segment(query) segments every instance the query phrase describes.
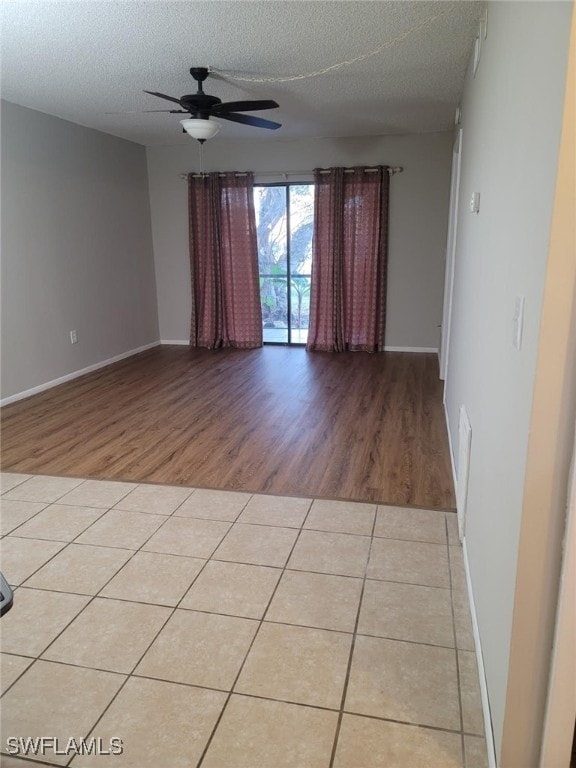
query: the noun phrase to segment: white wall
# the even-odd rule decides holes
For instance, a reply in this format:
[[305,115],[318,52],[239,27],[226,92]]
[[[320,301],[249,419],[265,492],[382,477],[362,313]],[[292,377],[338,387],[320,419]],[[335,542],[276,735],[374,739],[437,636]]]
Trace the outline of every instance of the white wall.
[[[404,166],[404,172],[391,178],[388,303],[386,342],[387,346],[435,348],[439,346],[439,325],[441,320],[452,139],[449,133],[424,135],[373,137],[357,139],[265,140],[227,140],[217,137],[204,145],[204,170],[253,170],[256,174],[278,171],[311,171],[315,167],[385,164]],[[178,177],[180,173],[199,170],[199,145],[191,139],[189,145],[174,147],[156,147],[147,149],[160,331],[162,340],[188,340],[191,308],[188,243],[187,184]]]
[[[1,105],[2,185],[2,350],[2,395],[3,399],[158,340],[158,330],[145,151],[142,146],[3,101]],[[69,330],[77,330],[78,344],[70,344]]]
[[[457,455],[459,405],[465,404],[472,424],[472,446],[467,513],[466,540],[497,750],[501,748],[506,695],[529,430],[558,155],[567,59],[571,4],[559,2],[489,3],[488,33],[475,79],[469,71],[463,102],[463,153],[449,370],[446,382],[446,402],[452,445]],[[525,296],[525,320],[521,351],[512,347],[515,296]],[[468,201],[472,192],[481,192],[480,214],[468,213]]]

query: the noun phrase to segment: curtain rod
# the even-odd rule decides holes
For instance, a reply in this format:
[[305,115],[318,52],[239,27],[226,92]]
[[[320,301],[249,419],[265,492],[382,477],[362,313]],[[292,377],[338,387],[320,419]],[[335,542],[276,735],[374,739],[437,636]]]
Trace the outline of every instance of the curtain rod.
[[[271,176],[275,177],[302,176],[309,176],[313,174],[311,170],[306,171],[285,171],[269,172],[255,173],[256,176],[261,177]],[[403,172],[404,168],[400,166],[388,167],[388,175],[395,175]],[[207,173],[192,173],[191,175],[195,178],[200,178],[207,175]],[[182,173],[178,175],[181,180],[186,180],[190,174],[188,173]],[[378,168],[373,168],[369,167],[364,169],[367,172],[377,172]],[[247,172],[235,172],[235,176],[243,176],[247,175]],[[347,168],[343,170],[346,173],[350,173],[354,172],[354,168]],[[331,169],[321,169],[320,173],[329,173]],[[219,175],[225,175],[223,172]]]

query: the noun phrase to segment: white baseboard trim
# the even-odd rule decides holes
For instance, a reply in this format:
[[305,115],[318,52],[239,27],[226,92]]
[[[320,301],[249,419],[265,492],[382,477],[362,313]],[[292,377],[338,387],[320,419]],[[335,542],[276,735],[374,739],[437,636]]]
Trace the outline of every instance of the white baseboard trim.
[[438,348],[434,347],[407,347],[389,346],[385,346],[385,351],[394,352],[421,353],[438,353]]
[[479,631],[468,558],[466,538],[464,537],[462,544],[468,595],[471,614],[474,638],[483,712],[488,763],[488,768],[497,768],[494,739],[489,699]]
[[[479,630],[474,598],[467,549],[467,544],[465,535],[462,541],[463,555],[467,586],[467,590],[472,622],[475,647],[481,694],[488,762],[488,768],[497,768],[494,740],[489,701]],[[448,436],[450,457],[455,492],[457,488],[457,479],[453,448],[446,404],[444,401],[444,412]]]
[[[438,348],[418,347],[407,347],[385,346],[385,351],[394,352],[421,353],[438,353]],[[159,342],[163,345],[189,345],[189,341],[176,339],[172,340],[163,339]]]
[[156,341],[149,344],[133,349],[121,354],[65,375],[32,388],[7,397],[0,400],[0,407],[24,399],[33,395],[52,388],[61,384],[119,361],[160,345],[161,341]]

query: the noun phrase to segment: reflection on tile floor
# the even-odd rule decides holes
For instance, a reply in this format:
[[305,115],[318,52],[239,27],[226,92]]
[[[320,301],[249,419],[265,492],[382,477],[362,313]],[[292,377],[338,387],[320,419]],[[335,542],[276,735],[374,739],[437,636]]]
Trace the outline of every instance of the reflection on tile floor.
[[[2,618],[2,765],[143,768],[453,768],[487,768],[483,719],[461,550],[452,513],[175,487],[3,473],[2,481],[2,571],[15,589],[14,608]],[[23,744],[17,738],[55,737],[58,742],[32,742],[37,752],[7,757]],[[96,754],[119,751],[115,738],[122,741],[122,754]]]

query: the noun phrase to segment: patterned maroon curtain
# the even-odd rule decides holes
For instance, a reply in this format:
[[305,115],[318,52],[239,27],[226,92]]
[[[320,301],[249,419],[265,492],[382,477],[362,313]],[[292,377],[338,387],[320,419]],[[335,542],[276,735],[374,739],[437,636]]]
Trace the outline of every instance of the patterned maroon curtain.
[[332,168],[328,172],[315,169],[315,209],[310,320],[307,349],[323,351],[384,351],[386,304],[389,178],[387,166],[380,166],[373,172],[361,167],[352,169]]
[[263,346],[262,321],[259,286],[257,242],[253,196],[253,174],[244,175],[211,173],[201,177],[189,174],[189,226],[192,293],[191,345],[210,348],[227,347],[251,348]]

